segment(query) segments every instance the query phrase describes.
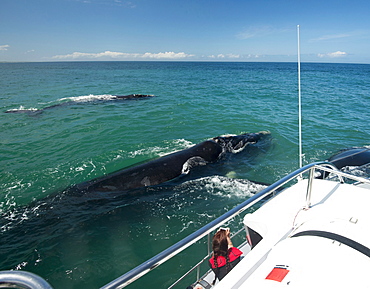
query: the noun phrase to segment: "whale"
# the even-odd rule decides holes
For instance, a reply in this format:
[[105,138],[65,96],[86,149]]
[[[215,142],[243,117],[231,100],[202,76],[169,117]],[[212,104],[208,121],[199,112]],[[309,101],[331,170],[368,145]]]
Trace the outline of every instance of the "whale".
[[189,148],[176,152],[161,157],[138,165],[123,169],[101,177],[75,185],[71,188],[80,192],[93,191],[104,192],[109,191],[125,191],[133,189],[161,184],[187,174],[194,167],[204,165],[215,162],[228,152],[237,153],[241,151],[248,145],[257,143],[262,138],[270,133],[268,132],[260,132],[256,133],[248,133],[237,135],[218,136],[195,145]]
[[[201,191],[210,181],[203,178],[193,180],[189,182],[187,177],[165,182],[181,174],[189,172],[190,179],[192,171],[197,178],[198,170],[204,172],[215,163],[215,168],[229,157],[248,155],[252,151],[260,149],[266,143],[262,138],[267,134],[261,133],[231,136],[220,136],[206,140],[186,149],[143,163],[116,172],[75,186],[83,191],[74,191],[67,188],[31,202],[23,206],[15,206],[4,212],[0,212],[0,258],[2,268],[29,270],[33,268],[42,268],[49,274],[54,274],[49,264],[59,264],[60,256],[74,260],[85,260],[83,251],[100,249],[105,250],[111,250],[116,241],[124,245],[126,240],[111,238],[110,234],[114,229],[135,241],[135,235],[151,229],[146,224],[157,224],[165,227],[171,224],[176,224],[176,217],[169,223],[162,223],[161,218],[164,217],[164,222],[173,217],[171,213],[163,215],[162,207],[174,202],[173,210],[176,215],[179,206],[197,207],[193,204],[193,192],[197,190]],[[65,277],[61,272],[69,273],[64,266],[56,274]],[[87,259],[86,266],[96,266]],[[143,186],[136,189],[121,191],[138,186]],[[104,256],[99,260],[105,264]],[[213,197],[211,195],[209,201],[211,205]],[[183,222],[180,215],[178,221]],[[216,196],[214,200],[220,200]],[[79,272],[84,273],[81,268]],[[153,184],[164,182],[158,185]]]
[[[71,105],[77,103],[76,101],[70,100],[72,101],[63,102],[45,107],[41,109],[32,108],[30,109],[25,109],[22,107],[18,109],[10,109],[5,111],[5,113],[26,113],[36,115],[34,114],[39,114],[45,111],[53,108]],[[129,95],[113,95],[111,96],[107,99],[102,98],[104,99],[97,98],[96,101],[104,101],[125,100],[130,100],[148,98],[152,97],[155,95],[137,94],[131,94]]]
[[[78,212],[89,215],[91,206],[110,211],[116,204],[129,203],[133,201],[153,194],[157,195],[173,193],[173,188],[189,181],[185,176],[189,175],[193,168],[199,167],[200,171],[203,171],[203,166],[221,161],[228,154],[236,154],[241,152],[249,146],[253,151],[257,146],[252,146],[268,137],[270,132],[261,132],[255,133],[246,133],[238,135],[227,135],[214,137],[180,151],[174,152],[158,158],[122,169],[99,177],[66,187],[60,191],[56,191],[40,199],[36,199],[24,206],[16,207],[8,211],[0,212],[0,236],[2,231],[6,231],[14,226],[22,228],[30,222],[53,222],[65,219],[59,215],[60,211],[67,212],[68,217],[79,216]],[[23,223],[25,214],[28,222]],[[67,217],[66,226],[70,223]],[[197,179],[198,171],[194,175]]]
[[137,94],[131,94],[129,95],[115,95],[115,98],[118,99],[139,99],[152,97],[155,95],[151,95]]
[[[370,148],[362,147],[356,147],[354,148],[349,148],[343,149],[339,151],[333,155],[329,157],[326,161],[331,163],[339,170],[349,166],[358,167],[368,164],[370,164]],[[328,172],[320,171],[316,178],[323,179],[329,176]]]
[[361,166],[370,163],[370,148],[362,147],[359,148],[350,148],[342,150],[332,156],[328,159],[328,161],[335,165],[338,169],[340,169],[347,166]]

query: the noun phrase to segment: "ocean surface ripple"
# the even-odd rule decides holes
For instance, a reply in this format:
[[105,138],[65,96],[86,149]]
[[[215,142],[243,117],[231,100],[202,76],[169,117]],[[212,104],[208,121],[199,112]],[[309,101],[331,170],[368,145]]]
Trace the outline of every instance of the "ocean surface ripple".
[[[1,104],[0,119],[2,126],[0,133],[0,270],[14,269],[31,271],[47,279],[54,288],[98,288],[143,262],[238,204],[264,187],[261,183],[272,183],[298,167],[298,127],[297,65],[292,63],[150,62],[63,62],[59,63],[0,63]],[[304,164],[328,158],[339,150],[350,147],[369,146],[370,65],[302,63],[302,121]],[[123,194],[119,192],[79,194],[73,194],[67,189],[72,185],[180,150],[219,135],[263,131],[271,131],[271,139],[260,144],[248,146],[243,152],[229,155],[218,162],[205,167],[198,167],[187,176],[161,185],[136,190]],[[184,254],[178,259],[129,288],[168,288],[179,268],[185,271],[193,261],[192,254]],[[130,94],[156,95],[152,98],[118,101],[112,96]],[[41,114],[36,112],[51,105],[57,105]],[[4,113],[9,110],[14,112],[22,110],[26,113]],[[358,173],[369,176],[369,170]]]

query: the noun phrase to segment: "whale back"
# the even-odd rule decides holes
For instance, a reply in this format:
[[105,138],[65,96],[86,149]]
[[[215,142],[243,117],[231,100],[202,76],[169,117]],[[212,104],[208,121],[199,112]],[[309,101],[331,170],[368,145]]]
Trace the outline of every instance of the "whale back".
[[343,150],[329,158],[328,161],[332,162],[338,169],[340,169],[346,166],[360,166],[365,164],[370,163],[370,149],[366,148],[351,148],[349,149]]

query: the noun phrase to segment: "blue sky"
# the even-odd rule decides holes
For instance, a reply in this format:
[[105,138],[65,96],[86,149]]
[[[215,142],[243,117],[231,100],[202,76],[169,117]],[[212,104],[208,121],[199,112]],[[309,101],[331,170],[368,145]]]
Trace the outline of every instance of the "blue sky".
[[295,0],[150,0],[0,0],[0,61],[81,61],[134,60],[239,61],[297,61],[297,25],[300,25],[301,42],[301,61],[307,62],[370,63],[370,0]]

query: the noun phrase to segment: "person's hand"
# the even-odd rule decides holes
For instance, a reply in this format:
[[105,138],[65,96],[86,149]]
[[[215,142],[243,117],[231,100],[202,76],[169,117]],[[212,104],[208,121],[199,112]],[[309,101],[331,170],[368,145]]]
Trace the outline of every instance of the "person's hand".
[[226,234],[228,244],[228,248],[234,247],[233,246],[230,236],[230,229],[229,228],[225,231],[227,231]]
[[229,239],[230,235],[230,228],[226,228],[226,235]]

